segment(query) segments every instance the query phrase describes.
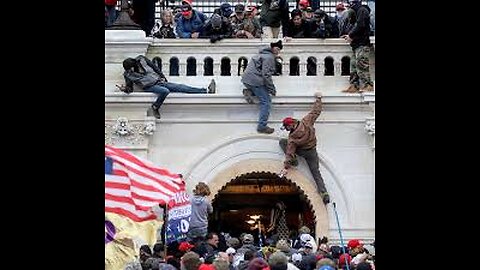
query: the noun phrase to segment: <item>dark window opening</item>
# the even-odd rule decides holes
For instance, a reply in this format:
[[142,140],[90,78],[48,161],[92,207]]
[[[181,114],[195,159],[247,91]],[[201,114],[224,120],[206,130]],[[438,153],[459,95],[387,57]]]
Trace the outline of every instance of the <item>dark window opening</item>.
[[172,57],[170,60],[169,75],[172,76],[179,76],[179,59],[176,57]]
[[213,59],[209,57],[206,57],[204,60],[204,76],[213,76]]
[[307,76],[316,76],[317,74],[317,59],[314,57],[309,57],[307,60]]
[[225,57],[221,59],[221,76],[231,76],[231,60],[229,58]]
[[325,67],[324,75],[327,76],[334,76],[334,59],[332,57],[328,56],[329,57],[326,57],[324,61]]
[[300,75],[299,68],[299,58],[297,57],[292,57],[290,60],[290,76],[298,76]]
[[197,70],[196,63],[196,59],[193,57],[189,57],[187,60],[187,71],[186,75],[189,76],[195,76],[197,75],[196,68]]

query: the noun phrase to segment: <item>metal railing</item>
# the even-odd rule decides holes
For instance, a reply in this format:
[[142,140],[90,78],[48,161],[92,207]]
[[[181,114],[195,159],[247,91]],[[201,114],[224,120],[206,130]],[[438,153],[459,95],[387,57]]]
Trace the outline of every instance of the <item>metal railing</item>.
[[[263,0],[253,0],[249,1],[233,0],[229,1],[221,0],[196,0],[192,2],[193,8],[198,10],[208,16],[212,14],[215,8],[219,7],[223,2],[227,2],[234,6],[239,3],[246,5],[260,6]],[[168,8],[172,9],[176,7],[181,5],[181,0],[165,0],[162,2],[157,2],[155,8],[155,18],[159,20],[161,10]],[[335,7],[337,3],[342,1],[336,0],[324,0],[319,2],[319,7],[330,15],[335,15]],[[290,8],[290,11],[297,7],[297,0],[288,0]],[[121,2],[122,1],[118,0],[117,8],[119,11]],[[375,2],[373,1],[364,1],[364,5],[370,2]]]

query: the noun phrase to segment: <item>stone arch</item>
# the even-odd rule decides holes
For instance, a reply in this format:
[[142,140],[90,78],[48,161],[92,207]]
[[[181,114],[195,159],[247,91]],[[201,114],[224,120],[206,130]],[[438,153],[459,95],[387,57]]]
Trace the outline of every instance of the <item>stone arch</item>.
[[[268,135],[249,134],[240,137],[228,138],[205,150],[193,163],[188,166],[189,170],[184,175],[187,185],[187,190],[191,190],[200,181],[206,182],[210,186],[211,192],[210,199],[212,200],[222,187],[240,175],[257,171],[279,173],[283,166],[284,155],[278,143],[281,137]],[[315,229],[317,236],[325,235],[330,236],[330,225],[336,226],[334,213],[325,207],[320,196],[316,191],[316,186],[306,163],[302,158],[298,167],[290,171],[285,178],[296,183],[312,204],[316,219],[316,225]],[[320,162],[320,169],[323,176],[332,201],[336,202],[338,211],[345,214],[340,217],[342,224],[348,223],[352,214],[352,209],[348,202],[340,175],[331,161],[322,151],[318,151]]]
[[[314,205],[303,189],[293,180],[295,179],[290,179],[287,177],[280,179],[276,173],[269,171],[260,170],[256,170],[248,173],[244,173],[236,176],[236,177],[229,180],[223,183],[211,183],[210,185],[212,193],[211,199],[212,205],[220,196],[220,191],[226,189],[228,184],[234,183],[239,180],[246,176],[253,175],[262,175],[277,178],[275,181],[286,183],[293,185],[303,198],[307,206],[313,215],[313,219],[317,222],[317,218]],[[316,226],[315,231],[316,235],[321,235],[317,231],[318,228]],[[244,164],[239,164],[239,166],[244,166]],[[214,193],[212,187],[216,189]],[[223,185],[221,186],[218,189],[218,185]]]

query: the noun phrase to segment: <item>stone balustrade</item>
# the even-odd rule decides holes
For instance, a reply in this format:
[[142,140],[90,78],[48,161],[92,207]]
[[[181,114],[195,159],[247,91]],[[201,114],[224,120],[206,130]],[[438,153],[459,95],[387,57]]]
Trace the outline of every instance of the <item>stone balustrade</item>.
[[[218,95],[236,95],[240,93],[243,86],[240,80],[246,63],[263,46],[267,46],[274,40],[256,39],[225,39],[214,44],[210,43],[208,39],[162,39],[146,38],[140,34],[136,35],[131,31],[106,31],[105,44],[105,80],[105,92],[117,92],[115,85],[123,83],[121,62],[127,57],[134,57],[140,54],[144,54],[158,64],[170,81],[202,87],[206,86],[212,78],[217,81]],[[319,90],[327,94],[338,95],[342,89],[348,87],[349,65],[352,54],[350,46],[342,39],[295,39],[284,43],[284,47],[280,55],[281,61],[281,74],[274,77],[278,95],[310,95]],[[372,49],[371,62],[371,69],[372,79],[375,79],[375,57]],[[375,44],[375,40],[372,36],[372,43]]]

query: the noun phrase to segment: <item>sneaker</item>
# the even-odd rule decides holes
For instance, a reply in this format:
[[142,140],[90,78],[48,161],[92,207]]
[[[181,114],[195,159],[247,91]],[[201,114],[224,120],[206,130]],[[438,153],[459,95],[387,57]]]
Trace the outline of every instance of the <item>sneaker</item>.
[[359,92],[370,92],[374,91],[373,86],[368,84],[369,85],[365,85],[364,88],[360,89]]
[[246,88],[244,89],[243,90],[243,94],[248,104],[254,104],[253,95],[252,91]]
[[322,193],[321,192],[321,196],[324,204],[327,205],[329,202],[330,204],[330,198],[328,193],[326,192]]
[[153,105],[152,105],[150,109],[149,110],[148,112],[147,110],[147,115],[153,115],[155,118],[160,119],[161,117],[161,116],[159,112],[159,108],[158,108]]
[[270,134],[274,132],[274,128],[271,128],[267,126],[266,126],[262,128],[257,128],[257,132],[266,134]]
[[207,88],[208,89],[207,93],[208,91],[208,94],[215,94],[216,92],[216,83],[214,79],[213,78]]

